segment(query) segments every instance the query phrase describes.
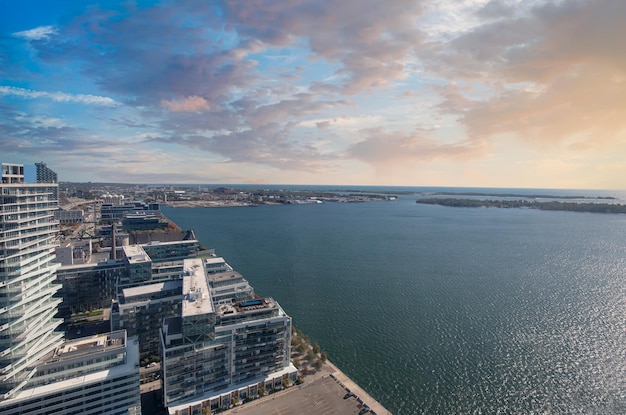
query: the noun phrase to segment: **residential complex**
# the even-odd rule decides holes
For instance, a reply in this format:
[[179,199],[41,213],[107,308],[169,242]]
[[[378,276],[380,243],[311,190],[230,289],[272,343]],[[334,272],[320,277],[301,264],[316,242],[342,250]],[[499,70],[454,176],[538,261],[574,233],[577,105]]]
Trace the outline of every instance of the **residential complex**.
[[24,165],[3,163],[1,167],[0,200],[0,413],[5,414],[139,414],[141,410],[139,390],[139,359],[137,339],[126,337],[126,331],[113,332],[103,335],[65,342],[63,333],[57,330],[63,320],[54,317],[62,300],[56,296],[61,287],[56,281],[56,271],[60,266],[55,260],[59,222],[53,218],[58,206],[55,183],[35,184],[24,183]]
[[[179,279],[182,272],[183,259],[197,256],[199,249],[199,242],[194,239],[164,242],[154,241],[139,245],[129,245],[127,233],[123,238],[116,237],[116,243],[106,247],[95,248],[92,239],[75,242],[71,242],[62,247],[57,248],[57,260],[61,265],[57,272],[59,280],[63,287],[60,292],[64,300],[60,307],[61,316],[66,317],[73,313],[111,307],[111,301],[122,295],[123,289],[158,282]],[[111,234],[103,240],[98,241],[98,245],[105,245],[111,238]],[[181,237],[193,235],[191,233],[178,233]]]
[[[164,259],[171,255],[172,262],[166,263],[161,263],[162,267],[153,267],[153,276],[152,281],[138,286],[123,288],[112,305],[110,316],[112,329],[126,329],[130,335],[137,335],[140,340],[140,351],[142,359],[160,355],[160,345],[159,334],[164,318],[178,315],[182,303],[183,283],[181,277],[183,273],[183,260],[176,261],[176,253],[187,258],[193,258],[192,254],[194,250],[188,251],[183,249],[179,251],[171,249],[182,248],[186,245],[174,243],[158,244],[152,243],[143,247],[153,253],[151,257]],[[203,259],[207,274],[220,272],[233,271],[223,258],[210,257]],[[252,288],[246,283],[249,289],[248,295],[252,294]],[[161,248],[169,247],[168,251]]]
[[0,186],[0,401],[15,396],[35,373],[35,364],[50,351],[62,343],[64,334],[55,331],[63,320],[54,318],[61,300],[53,296],[62,287],[55,282],[56,276],[55,272],[59,265],[54,262],[55,239],[58,231],[58,223],[54,219],[54,211],[58,209],[58,204],[50,190],[51,184],[24,184],[24,169],[22,165],[2,163],[2,182]]
[[[66,217],[58,212],[56,174],[43,163],[37,163],[37,180],[51,180],[44,183],[25,183],[23,165],[2,163],[0,191],[0,414],[99,414],[140,415],[140,363],[160,361],[163,403],[172,415],[199,414],[227,408],[235,402],[257,397],[296,382],[297,370],[290,361],[292,320],[274,299],[258,297],[249,282],[212,251],[202,250],[192,231],[149,231],[163,228],[157,204],[135,203],[102,205],[101,218],[110,224],[99,230],[80,225],[73,238],[60,246],[59,220]],[[68,340],[59,328],[65,318],[72,324],[82,322],[76,314],[98,309],[109,309],[110,332]],[[81,335],[80,330],[73,327],[73,335]],[[77,240],[89,231],[90,238]],[[67,219],[75,224],[82,220]]]
[[122,415],[141,415],[139,383],[139,361],[138,340],[134,338],[127,338],[125,330],[87,337],[64,343],[55,349],[38,364],[27,386],[12,399],[0,403],[0,412],[4,415],[32,414],[99,415],[117,414]]
[[137,335],[140,341],[140,353],[142,359],[158,357],[160,353],[159,331],[161,327],[163,319],[176,314],[177,310],[181,306],[182,280],[152,283],[136,287],[123,289],[111,306],[110,321],[112,330],[123,328],[132,335]]
[[206,409],[215,410],[229,407],[233,398],[241,400],[258,396],[261,388],[277,389],[296,381],[297,370],[290,362],[291,319],[272,298],[257,298],[245,278],[235,272],[208,273],[204,260],[199,258],[185,260],[182,291],[182,305],[177,316],[164,319],[161,337],[161,360],[164,400],[171,415],[199,414]]

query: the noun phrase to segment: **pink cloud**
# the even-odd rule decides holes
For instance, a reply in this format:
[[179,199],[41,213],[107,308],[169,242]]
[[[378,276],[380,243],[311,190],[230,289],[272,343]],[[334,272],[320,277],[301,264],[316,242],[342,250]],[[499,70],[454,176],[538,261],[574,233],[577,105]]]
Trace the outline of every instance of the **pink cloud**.
[[460,160],[467,160],[486,154],[486,145],[483,141],[475,140],[465,140],[446,142],[437,141],[425,133],[420,131],[410,133],[399,131],[387,131],[381,128],[372,128],[361,132],[364,139],[350,146],[348,150],[348,157],[364,161],[378,168],[404,166],[434,160],[440,158],[450,158]]
[[207,111],[211,109],[211,106],[207,100],[201,97],[197,96],[192,96],[179,100],[174,100],[170,101],[166,100],[162,100],[161,104],[166,107],[170,110],[176,112],[192,112]]

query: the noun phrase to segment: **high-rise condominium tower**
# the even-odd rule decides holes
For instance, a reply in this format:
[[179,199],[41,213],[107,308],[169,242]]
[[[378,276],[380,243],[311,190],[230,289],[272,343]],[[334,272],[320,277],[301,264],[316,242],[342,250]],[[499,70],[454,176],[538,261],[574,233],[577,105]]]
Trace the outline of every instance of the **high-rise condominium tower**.
[[60,265],[54,263],[55,238],[58,231],[58,223],[54,219],[54,211],[58,209],[58,203],[51,189],[58,185],[50,183],[34,184],[24,183],[24,165],[1,163],[0,201],[0,402],[11,397],[22,388],[35,373],[35,363],[63,342],[63,333],[54,331],[63,321],[54,318],[60,299],[52,297],[61,288],[55,281],[55,270]]
[[57,173],[52,170],[48,168],[46,164],[42,162],[38,163],[35,163],[36,169],[36,177],[37,183],[58,183],[57,177]]

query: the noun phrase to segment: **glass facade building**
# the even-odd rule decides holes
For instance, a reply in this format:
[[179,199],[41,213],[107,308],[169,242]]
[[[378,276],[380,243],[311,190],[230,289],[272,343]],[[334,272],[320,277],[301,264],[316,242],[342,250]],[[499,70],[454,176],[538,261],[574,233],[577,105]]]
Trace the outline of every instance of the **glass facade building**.
[[60,265],[55,263],[56,237],[59,229],[58,222],[54,220],[54,211],[58,209],[58,202],[50,189],[57,184],[30,184],[24,182],[23,166],[2,163],[2,182],[0,186],[0,400],[9,398],[23,387],[34,373],[34,363],[63,341],[63,333],[54,331],[63,321],[54,317],[61,300],[54,295],[61,287],[56,281],[56,270]]
[[185,414],[198,413],[214,406],[217,401],[224,408],[229,407],[231,395],[243,399],[257,393],[259,385],[264,385],[268,379],[281,388],[283,380],[295,381],[296,370],[290,362],[291,320],[277,302],[270,298],[261,298],[255,295],[253,289],[241,275],[233,271],[212,273],[207,271],[207,259],[185,259],[180,315],[164,319],[161,334],[161,344],[164,400],[170,414]]

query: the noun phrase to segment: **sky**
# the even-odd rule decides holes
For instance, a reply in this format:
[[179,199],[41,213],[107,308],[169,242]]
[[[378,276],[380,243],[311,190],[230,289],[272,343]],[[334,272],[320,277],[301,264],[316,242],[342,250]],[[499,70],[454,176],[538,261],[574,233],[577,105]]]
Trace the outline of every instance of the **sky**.
[[58,173],[60,181],[82,182],[244,184],[313,184],[618,189],[626,189],[626,0],[335,0],[144,1],[0,0],[0,161],[30,165],[42,161]]

